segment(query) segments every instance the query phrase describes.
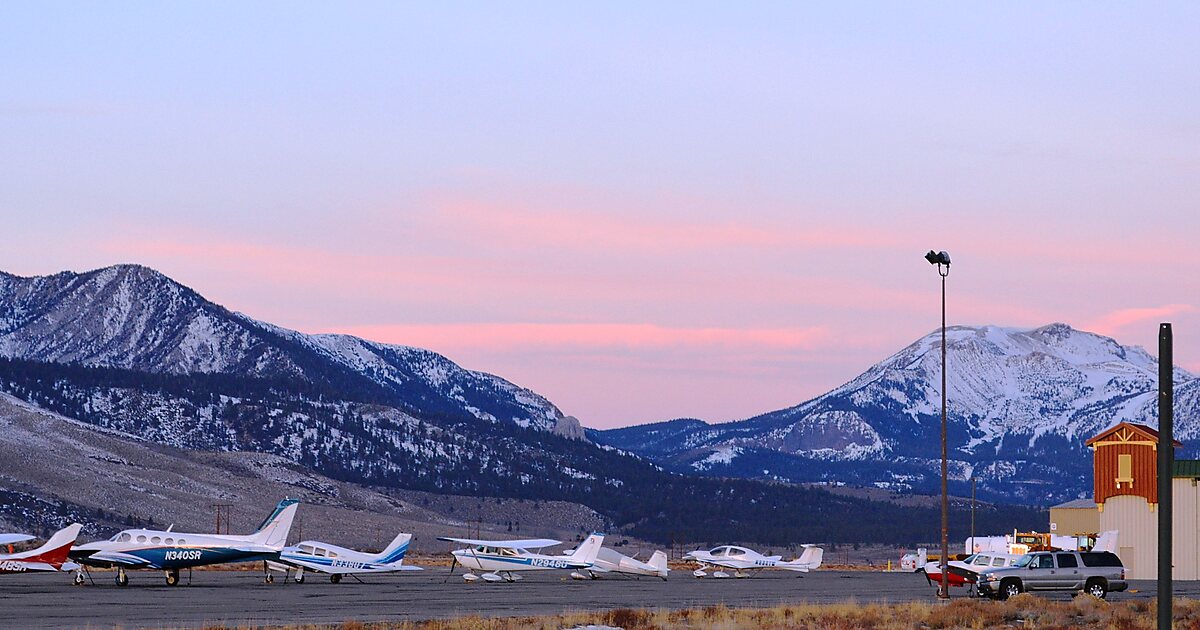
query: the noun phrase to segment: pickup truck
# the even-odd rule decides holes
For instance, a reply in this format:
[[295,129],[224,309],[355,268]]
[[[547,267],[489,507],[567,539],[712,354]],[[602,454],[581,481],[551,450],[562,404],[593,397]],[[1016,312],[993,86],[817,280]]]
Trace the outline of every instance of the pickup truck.
[[1022,557],[1012,567],[992,568],[980,572],[976,585],[978,596],[1004,599],[1026,591],[1080,591],[1102,599],[1111,591],[1124,591],[1128,586],[1123,565],[1116,555],[1108,551],[1090,552],[1059,551],[1029,553]]

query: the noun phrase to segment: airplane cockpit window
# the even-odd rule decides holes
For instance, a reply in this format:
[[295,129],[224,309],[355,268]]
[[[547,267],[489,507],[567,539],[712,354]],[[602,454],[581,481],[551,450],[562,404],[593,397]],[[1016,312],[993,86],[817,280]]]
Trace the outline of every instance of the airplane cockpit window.
[[746,551],[741,549],[729,548],[727,556],[739,556],[746,555]]
[[508,557],[514,557],[518,555],[517,550],[510,548],[500,548],[500,555]]
[[113,538],[113,542],[129,542],[133,537],[127,532],[122,532]]
[[314,554],[314,547],[310,545],[300,545],[298,549],[299,549],[300,553],[307,554]]

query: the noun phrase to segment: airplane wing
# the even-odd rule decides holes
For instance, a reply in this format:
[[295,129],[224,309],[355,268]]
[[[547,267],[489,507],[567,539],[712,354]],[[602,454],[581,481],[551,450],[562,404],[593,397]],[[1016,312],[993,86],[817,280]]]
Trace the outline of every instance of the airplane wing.
[[34,539],[36,537],[22,534],[0,534],[0,545],[5,545],[23,542]]
[[561,544],[561,541],[548,539],[530,539],[501,541],[445,537],[439,537],[438,540],[449,542],[453,542],[473,546],[487,546],[500,548],[523,549],[539,549]]

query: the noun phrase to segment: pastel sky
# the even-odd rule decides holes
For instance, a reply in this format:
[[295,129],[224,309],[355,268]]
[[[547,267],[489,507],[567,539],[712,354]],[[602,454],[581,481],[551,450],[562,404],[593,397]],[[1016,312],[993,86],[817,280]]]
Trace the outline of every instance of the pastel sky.
[[542,393],[590,427],[608,427],[686,416],[728,421],[795,404],[840,384],[938,326],[938,277],[921,255],[931,248],[950,250],[949,322],[1031,327],[1060,321],[1153,349],[1159,321],[1174,321],[1178,362],[1200,369],[1200,3],[1058,2],[597,3],[289,2],[4,3],[0,8],[0,269],[29,276],[133,261],[152,266],[236,311],[307,332],[343,332],[440,351],[468,368],[493,372]]

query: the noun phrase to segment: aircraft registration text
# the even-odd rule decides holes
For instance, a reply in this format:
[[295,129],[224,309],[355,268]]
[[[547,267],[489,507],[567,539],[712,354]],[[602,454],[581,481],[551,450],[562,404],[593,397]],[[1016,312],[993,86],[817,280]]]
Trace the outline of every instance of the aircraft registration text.
[[202,550],[173,550],[165,552],[164,559],[168,561],[175,561],[182,560],[186,561],[191,560],[200,560],[202,556]]

